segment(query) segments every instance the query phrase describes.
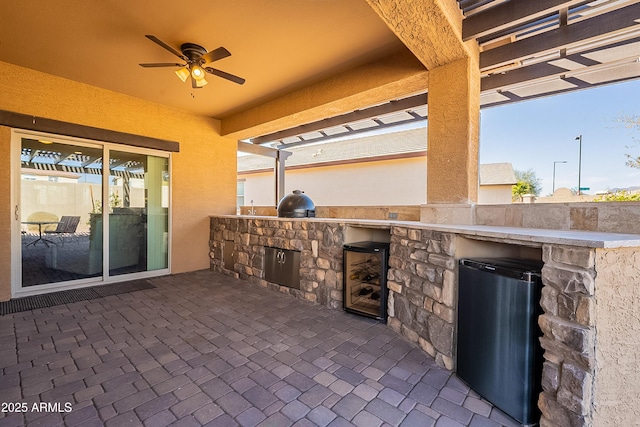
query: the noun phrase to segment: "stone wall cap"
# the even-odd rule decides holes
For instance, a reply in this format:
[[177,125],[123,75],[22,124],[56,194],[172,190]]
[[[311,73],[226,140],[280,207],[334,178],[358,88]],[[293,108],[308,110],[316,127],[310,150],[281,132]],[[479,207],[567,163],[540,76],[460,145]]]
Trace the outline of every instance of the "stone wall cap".
[[466,237],[470,237],[506,240],[516,243],[527,243],[539,245],[544,244],[554,244],[594,248],[625,248],[640,247],[640,234],[631,234],[596,232],[573,230],[538,229],[530,228],[477,225],[464,225],[432,224],[415,221],[380,220],[333,218],[280,218],[272,216],[223,215],[212,215],[211,218],[260,219],[278,221],[303,221],[321,223],[340,223],[348,226],[381,228],[402,227],[452,233]]

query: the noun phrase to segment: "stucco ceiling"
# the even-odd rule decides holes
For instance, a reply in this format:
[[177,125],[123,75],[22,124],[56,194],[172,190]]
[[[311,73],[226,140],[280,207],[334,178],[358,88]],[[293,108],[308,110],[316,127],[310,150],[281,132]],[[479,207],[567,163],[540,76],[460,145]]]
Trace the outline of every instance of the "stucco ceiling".
[[[251,1],[195,0],[187,2],[159,0],[40,0],[18,1],[0,1],[0,60],[65,78],[204,115],[219,118],[348,69],[384,56],[404,46],[363,0],[256,0]],[[214,76],[207,75],[208,85],[200,89],[192,89],[189,83],[182,83],[174,73],[175,68],[141,68],[138,63],[161,62],[181,62],[178,58],[147,39],[144,34],[152,34],[178,50],[181,44],[187,42],[199,44],[210,50],[223,46],[231,52],[232,56],[213,63],[214,67],[245,78],[247,82],[242,86]]]

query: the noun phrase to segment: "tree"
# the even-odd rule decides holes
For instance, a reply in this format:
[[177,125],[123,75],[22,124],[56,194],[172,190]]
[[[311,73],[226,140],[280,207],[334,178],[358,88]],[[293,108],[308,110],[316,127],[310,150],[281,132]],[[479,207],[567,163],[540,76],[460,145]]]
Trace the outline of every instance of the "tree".
[[[640,115],[629,115],[627,116],[622,116],[618,117],[617,121],[621,123],[625,127],[633,130],[640,131]],[[640,156],[636,156],[629,154],[625,154],[627,158],[627,162],[625,163],[628,167],[635,168],[640,168]],[[640,143],[637,139],[633,138],[634,143],[626,148],[631,148],[635,145],[636,146]]]
[[517,182],[512,188],[512,200],[522,200],[522,196],[526,194],[533,194],[537,196],[540,194],[541,189],[541,185],[540,180],[532,169],[525,171],[521,171],[515,170],[515,174]]

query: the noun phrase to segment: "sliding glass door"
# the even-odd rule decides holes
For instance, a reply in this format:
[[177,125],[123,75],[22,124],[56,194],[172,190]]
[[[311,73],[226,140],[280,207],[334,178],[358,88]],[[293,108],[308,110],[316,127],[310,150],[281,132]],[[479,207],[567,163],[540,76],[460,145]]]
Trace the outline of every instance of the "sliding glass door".
[[14,294],[29,294],[112,281],[168,273],[169,263],[169,157],[163,153],[96,142],[15,132],[14,145],[20,149],[19,185],[13,185],[17,193],[16,217],[20,219],[19,239],[13,238],[14,252],[21,255],[14,258],[14,271],[20,270],[20,283],[14,285]]
[[113,276],[136,272],[164,269],[168,267],[168,159],[160,157],[111,150],[109,172],[109,199],[110,203],[109,224],[109,274]]

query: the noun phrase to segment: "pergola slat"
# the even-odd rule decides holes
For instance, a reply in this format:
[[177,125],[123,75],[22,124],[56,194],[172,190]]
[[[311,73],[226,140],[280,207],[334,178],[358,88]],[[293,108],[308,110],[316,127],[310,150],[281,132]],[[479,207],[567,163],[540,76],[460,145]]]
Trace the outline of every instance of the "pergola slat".
[[502,46],[482,52],[480,56],[480,70],[486,70],[532,57],[547,52],[571,47],[573,45],[584,42],[636,26],[640,27],[636,21],[640,15],[640,4],[635,4],[572,24],[564,26]]
[[472,15],[466,18],[463,22],[463,40],[467,41],[471,39],[478,38],[526,23],[549,15],[557,12],[563,8],[569,8],[578,5],[588,3],[586,0],[574,0],[570,1],[562,0],[539,0],[535,1],[527,0],[513,0]]
[[[572,74],[572,71],[549,63],[539,63],[528,66],[517,68],[506,72],[493,74],[482,78],[481,83],[481,91],[495,90],[504,87],[545,78],[567,74]],[[638,44],[640,37],[631,39],[579,53],[568,56],[564,58],[584,66],[581,70],[591,67],[602,65],[597,62],[583,56],[591,53],[617,47],[625,47],[627,50],[625,57],[619,60],[632,59],[640,57],[640,47]]]
[[258,144],[275,141],[302,134],[325,129],[361,120],[374,118],[378,116],[416,107],[427,104],[427,94],[420,94],[411,97],[364,109],[303,125],[295,128],[289,129],[251,139],[252,144]]

